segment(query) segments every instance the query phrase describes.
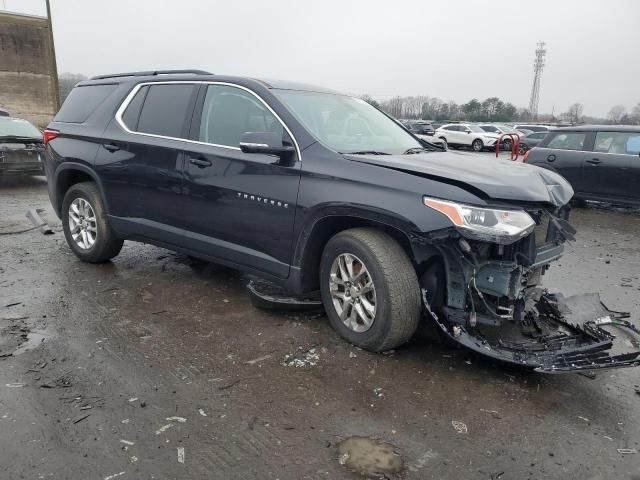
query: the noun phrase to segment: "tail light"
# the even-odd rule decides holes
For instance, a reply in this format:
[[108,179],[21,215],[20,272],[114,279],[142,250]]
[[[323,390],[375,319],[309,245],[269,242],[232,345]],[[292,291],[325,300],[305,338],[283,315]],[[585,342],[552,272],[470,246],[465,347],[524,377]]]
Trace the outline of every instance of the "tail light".
[[43,141],[44,145],[46,145],[52,140],[58,137],[60,133],[59,131],[47,129],[43,131]]
[[528,149],[525,153],[523,157],[523,163],[527,163],[529,154],[530,154],[531,150],[532,149]]

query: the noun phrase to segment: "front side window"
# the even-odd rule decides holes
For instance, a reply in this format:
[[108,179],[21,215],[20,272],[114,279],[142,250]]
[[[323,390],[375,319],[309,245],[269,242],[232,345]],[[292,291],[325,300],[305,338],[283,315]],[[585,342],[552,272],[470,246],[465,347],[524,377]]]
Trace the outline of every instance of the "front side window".
[[484,125],[486,126],[481,126],[481,129],[488,132],[498,132],[498,130],[496,127],[490,126],[488,126]]
[[558,132],[545,147],[566,150],[583,150],[586,136],[585,132],[564,132],[562,133]]
[[285,139],[285,132],[281,123],[254,95],[239,88],[225,85],[208,85],[205,97],[200,124],[199,141],[223,146],[238,147],[243,133],[254,132],[268,132],[275,133],[281,138]]
[[286,90],[272,90],[276,95],[308,130],[321,142],[333,150],[343,153],[370,151],[393,154],[401,154],[412,148],[422,148],[422,144],[393,120],[361,99],[342,95],[306,91]]
[[636,132],[597,132],[596,137],[594,150],[598,152],[617,154],[624,154],[637,155],[640,151],[640,133]]
[[[175,138],[186,138],[185,128],[187,116],[191,114],[190,102],[197,86],[193,84],[159,84],[150,86],[143,103],[135,131],[143,133]],[[130,103],[132,112],[136,112],[136,106],[131,104],[138,101],[138,94]],[[128,121],[132,121],[133,113],[128,117]],[[127,107],[125,115],[129,112]]]

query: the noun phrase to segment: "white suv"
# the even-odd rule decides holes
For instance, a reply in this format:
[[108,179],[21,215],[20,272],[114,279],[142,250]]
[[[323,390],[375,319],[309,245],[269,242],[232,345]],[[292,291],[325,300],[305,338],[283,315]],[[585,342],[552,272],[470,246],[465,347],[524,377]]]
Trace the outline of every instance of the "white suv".
[[494,133],[486,132],[478,126],[473,124],[451,124],[443,125],[435,131],[434,136],[441,139],[454,149],[463,146],[470,147],[475,151],[479,152],[489,148],[493,149],[499,136]]

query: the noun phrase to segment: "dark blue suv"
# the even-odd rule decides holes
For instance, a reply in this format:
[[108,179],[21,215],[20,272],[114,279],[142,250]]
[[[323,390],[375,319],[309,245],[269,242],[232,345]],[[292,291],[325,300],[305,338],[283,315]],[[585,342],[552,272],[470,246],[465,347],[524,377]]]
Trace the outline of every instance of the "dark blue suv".
[[442,334],[468,348],[505,362],[551,371],[633,365],[639,352],[623,357],[605,356],[613,337],[601,327],[586,326],[593,318],[566,317],[571,300],[549,294],[540,285],[541,274],[562,254],[564,241],[573,237],[566,206],[574,193],[568,183],[556,173],[528,165],[496,160],[484,161],[469,153],[446,152],[418,137],[363,100],[321,88],[284,82],[214,75],[199,71],[160,71],[101,76],[77,84],[44,134],[47,179],[51,201],[62,222],[69,247],[84,262],[105,262],[118,254],[125,240],[144,241],[238,269],[281,286],[291,296],[319,291],[331,325],[348,341],[376,352],[393,348],[409,340],[423,319],[435,322]]

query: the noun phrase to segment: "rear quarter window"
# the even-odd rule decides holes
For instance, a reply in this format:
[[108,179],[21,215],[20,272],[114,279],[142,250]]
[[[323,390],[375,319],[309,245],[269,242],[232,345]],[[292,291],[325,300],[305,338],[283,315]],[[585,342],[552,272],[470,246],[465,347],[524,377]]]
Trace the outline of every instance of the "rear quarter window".
[[89,85],[74,88],[66,99],[58,113],[55,117],[53,121],[68,123],[84,123],[90,116],[104,101],[117,88],[117,84],[102,84],[100,85]]

